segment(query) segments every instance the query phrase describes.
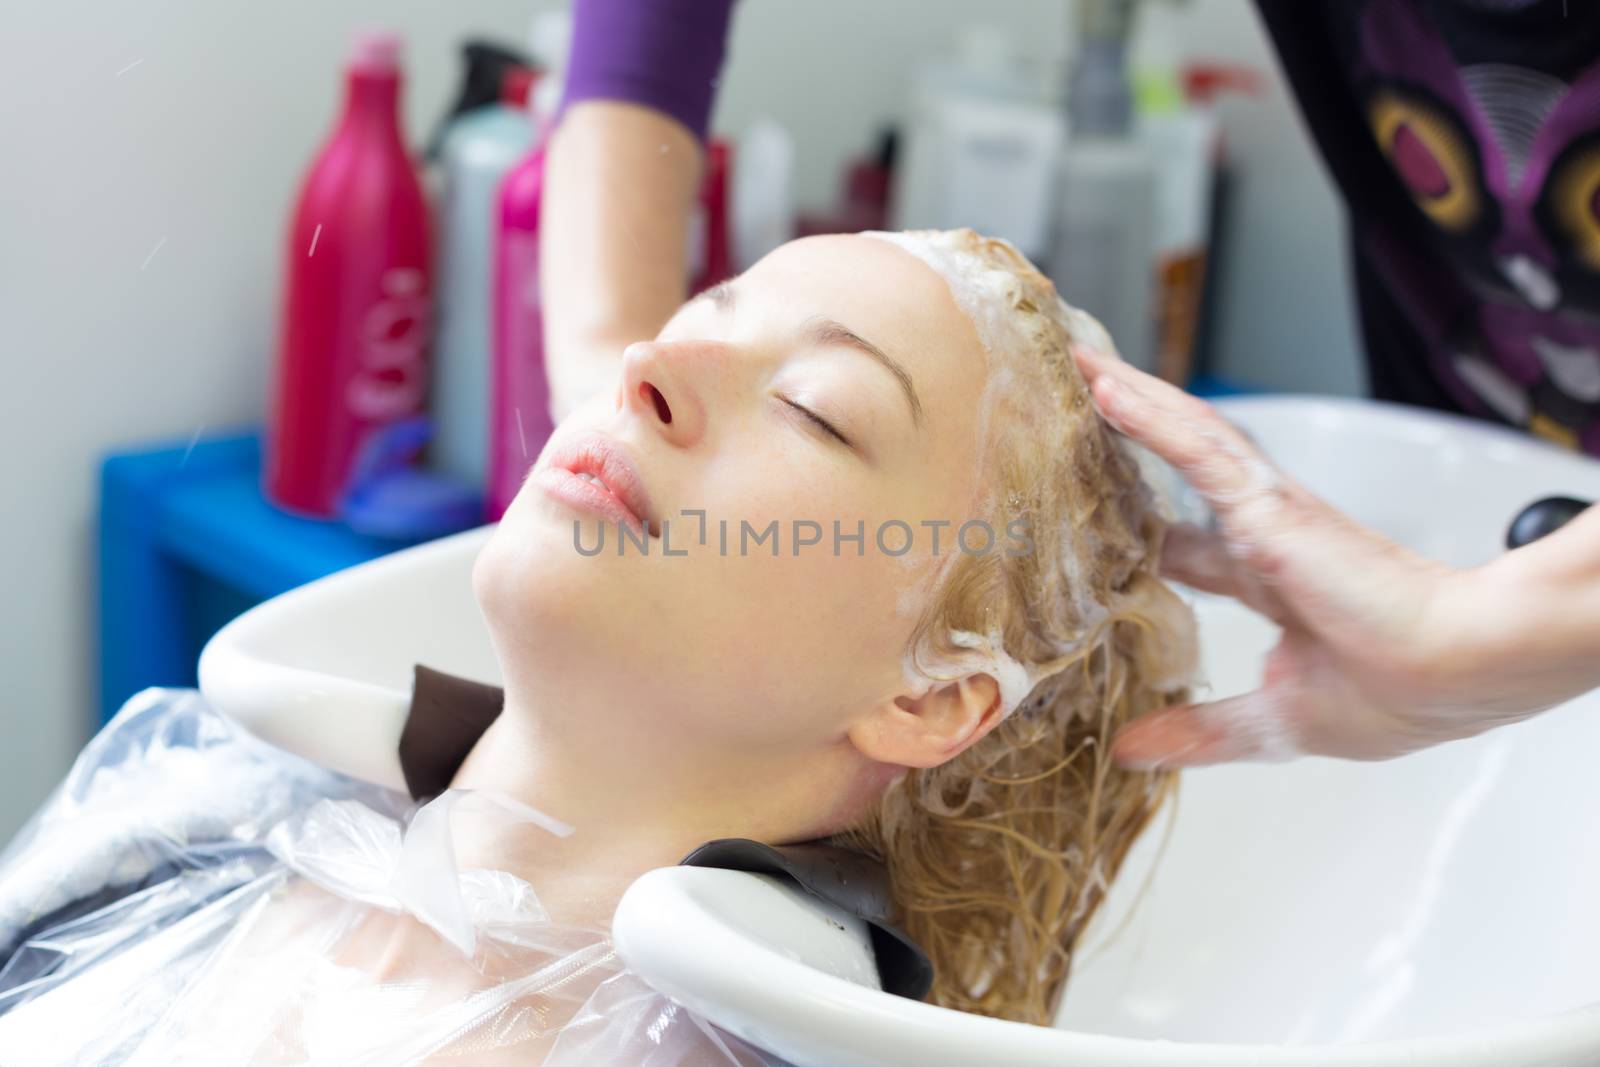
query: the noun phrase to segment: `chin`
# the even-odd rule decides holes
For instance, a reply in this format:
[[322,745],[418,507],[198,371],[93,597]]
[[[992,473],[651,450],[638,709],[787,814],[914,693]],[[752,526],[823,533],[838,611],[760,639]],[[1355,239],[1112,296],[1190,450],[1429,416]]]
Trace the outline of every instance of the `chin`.
[[623,561],[604,554],[589,559],[572,551],[570,519],[563,525],[538,515],[517,520],[503,523],[476,558],[472,572],[473,593],[490,631],[505,673],[510,676],[514,667],[570,675],[574,672],[613,672],[626,651],[648,643],[649,634],[637,630],[671,625],[641,608],[638,596],[641,575]]

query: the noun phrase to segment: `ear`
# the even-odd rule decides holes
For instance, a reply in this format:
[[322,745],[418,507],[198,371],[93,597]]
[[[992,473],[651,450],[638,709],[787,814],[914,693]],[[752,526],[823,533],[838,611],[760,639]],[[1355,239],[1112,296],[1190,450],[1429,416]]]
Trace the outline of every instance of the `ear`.
[[902,693],[873,708],[847,731],[848,738],[863,755],[878,762],[925,769],[943,764],[985,736],[1003,718],[998,682],[989,674],[977,673],[949,682],[934,682],[924,691]]

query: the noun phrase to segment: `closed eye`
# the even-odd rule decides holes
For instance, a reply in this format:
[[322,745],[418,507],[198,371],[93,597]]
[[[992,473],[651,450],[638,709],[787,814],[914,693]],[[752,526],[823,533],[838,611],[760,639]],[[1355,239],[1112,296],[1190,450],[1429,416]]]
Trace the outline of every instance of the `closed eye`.
[[854,449],[852,442],[826,420],[811,410],[785,397],[779,397],[780,400],[791,408],[800,413],[817,426],[848,448]]

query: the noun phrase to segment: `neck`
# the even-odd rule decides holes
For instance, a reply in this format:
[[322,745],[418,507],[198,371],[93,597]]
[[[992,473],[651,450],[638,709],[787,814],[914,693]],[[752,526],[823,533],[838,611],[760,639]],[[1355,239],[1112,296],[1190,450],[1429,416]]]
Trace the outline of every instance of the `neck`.
[[[508,686],[504,710],[474,747],[451,783],[453,788],[499,792],[574,827],[565,838],[528,824],[456,826],[459,865],[506,870],[529,882],[554,920],[606,924],[624,888],[648,869],[677,864],[698,845],[721,837],[743,837],[778,844],[820,837],[842,826],[845,809],[859,804],[863,784],[873,781],[872,766],[844,739],[813,752],[762,755],[716,748],[692,737],[633,729],[635,719],[609,731],[595,727],[618,722],[601,702],[585,708],[566,691],[558,704],[543,703],[533,694]],[[540,706],[561,708],[560,716],[540,715]]]

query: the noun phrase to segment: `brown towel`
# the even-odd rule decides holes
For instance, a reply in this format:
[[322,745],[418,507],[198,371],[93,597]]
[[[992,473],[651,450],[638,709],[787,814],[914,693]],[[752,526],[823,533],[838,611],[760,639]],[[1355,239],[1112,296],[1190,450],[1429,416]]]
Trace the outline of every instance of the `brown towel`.
[[399,743],[399,757],[405,781],[413,799],[431,798],[445,791],[470,750],[501,711],[505,699],[501,688],[447,674],[416,664],[412,701]]

